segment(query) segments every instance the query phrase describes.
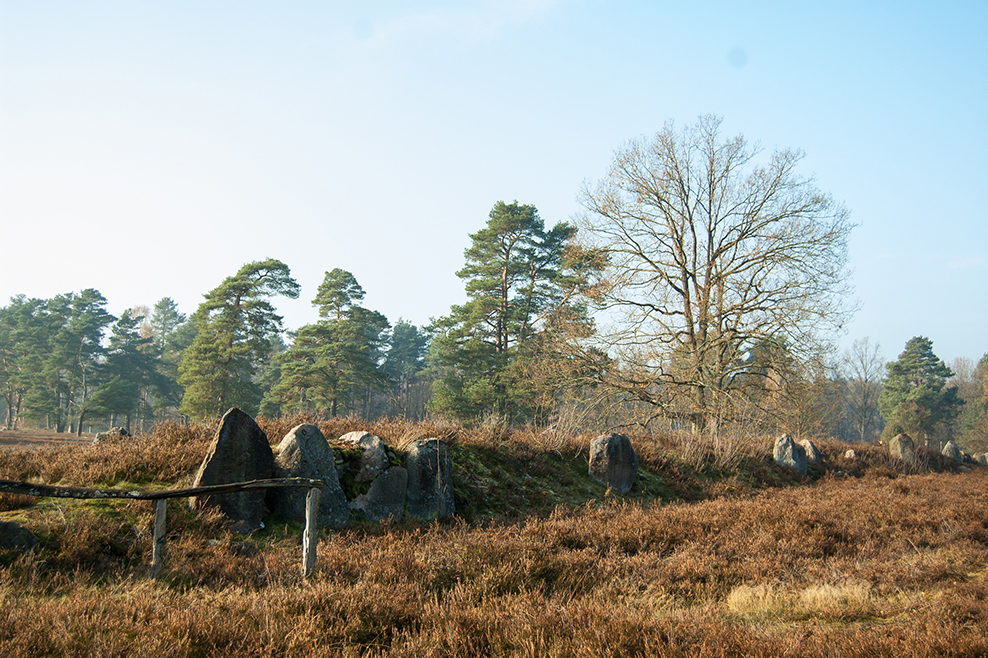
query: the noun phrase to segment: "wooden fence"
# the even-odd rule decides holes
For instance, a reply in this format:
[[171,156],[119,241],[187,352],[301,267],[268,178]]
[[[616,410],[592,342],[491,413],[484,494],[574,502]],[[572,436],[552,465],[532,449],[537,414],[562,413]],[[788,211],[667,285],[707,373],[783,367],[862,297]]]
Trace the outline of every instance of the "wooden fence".
[[303,549],[301,570],[303,577],[308,577],[314,569],[319,528],[318,523],[319,500],[324,483],[323,479],[293,478],[282,478],[172,490],[149,492],[135,490],[78,488],[36,484],[14,481],[0,480],[0,492],[4,492],[39,497],[86,499],[123,499],[156,501],[152,551],[151,574],[156,578],[161,570],[165,546],[166,511],[167,499],[172,498],[227,494],[254,490],[274,488],[307,488],[305,515],[306,523],[303,539]]

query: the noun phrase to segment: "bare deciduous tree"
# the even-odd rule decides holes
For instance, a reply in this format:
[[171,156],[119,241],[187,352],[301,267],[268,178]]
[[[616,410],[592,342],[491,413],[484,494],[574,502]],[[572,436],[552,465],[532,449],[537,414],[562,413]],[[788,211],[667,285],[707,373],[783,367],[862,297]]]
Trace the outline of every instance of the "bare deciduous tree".
[[742,136],[721,140],[719,117],[705,116],[678,132],[671,123],[649,140],[633,141],[616,153],[609,174],[594,186],[585,186],[582,195],[582,235],[608,258],[609,266],[596,300],[604,310],[597,335],[603,347],[620,361],[611,384],[650,404],[661,415],[678,418],[700,431],[717,418],[730,419],[731,398],[769,372],[772,365],[760,362],[761,357],[782,351],[790,355],[816,354],[825,331],[842,324],[853,310],[848,303],[847,242],[852,227],[845,207],[817,189],[812,179],[796,173],[803,154],[790,150],[777,151],[763,163],[760,149],[749,146]]
[[856,439],[863,442],[872,441],[873,430],[880,429],[881,419],[878,410],[878,400],[881,390],[881,382],[885,374],[885,362],[879,343],[872,344],[866,337],[855,341],[850,349],[844,354],[843,367],[846,379],[846,395],[847,411]]

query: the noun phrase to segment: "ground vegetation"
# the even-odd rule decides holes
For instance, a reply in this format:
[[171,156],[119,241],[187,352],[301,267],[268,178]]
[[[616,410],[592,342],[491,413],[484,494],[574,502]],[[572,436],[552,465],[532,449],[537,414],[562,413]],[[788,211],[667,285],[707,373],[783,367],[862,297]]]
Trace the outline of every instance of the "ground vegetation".
[[[825,464],[804,478],[776,466],[765,456],[766,438],[750,437],[737,468],[718,471],[711,453],[690,463],[675,436],[636,435],[646,479],[627,499],[609,495],[586,476],[584,436],[550,437],[543,431],[469,427],[447,421],[416,424],[388,421],[363,425],[397,446],[424,436],[444,436],[456,450],[457,506],[468,514],[444,523],[361,524],[321,534],[315,575],[303,583],[299,577],[299,527],[275,522],[253,537],[230,535],[216,516],[194,514],[178,500],[169,506],[169,542],[165,568],[159,581],[146,575],[153,512],[148,502],[35,500],[25,496],[0,495],[0,519],[21,523],[40,538],[33,554],[0,553],[0,650],[5,656],[80,655],[240,656],[249,655],[709,656],[802,655],[976,656],[987,651],[988,482],[983,469],[965,470],[921,449],[921,463],[909,466],[892,460],[878,445],[859,444],[857,460],[844,459],[844,444],[821,444]],[[0,452],[0,477],[80,485],[169,487],[188,482],[217,425],[163,423],[153,434],[122,442],[67,448]],[[303,417],[259,419],[272,441]],[[329,437],[362,426],[355,418],[318,421]],[[506,507],[501,513],[464,504],[467,495]],[[522,497],[513,485],[530,480]]]

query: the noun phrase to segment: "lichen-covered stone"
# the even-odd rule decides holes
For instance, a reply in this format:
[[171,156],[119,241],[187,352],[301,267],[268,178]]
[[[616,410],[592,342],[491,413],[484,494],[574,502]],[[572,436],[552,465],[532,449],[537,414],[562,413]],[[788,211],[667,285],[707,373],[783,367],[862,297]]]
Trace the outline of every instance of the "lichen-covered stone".
[[130,433],[124,428],[114,427],[104,432],[97,433],[93,441],[93,444],[99,444],[109,442],[114,442],[131,438]]
[[362,512],[365,518],[372,521],[399,520],[403,515],[406,501],[408,472],[404,467],[393,466],[383,473],[378,474],[376,478],[372,481],[367,492],[359,496],[349,503],[350,510]]
[[813,442],[809,439],[805,439],[798,444],[803,447],[808,465],[821,466],[822,464],[822,458],[821,454]]
[[[271,478],[274,472],[274,456],[265,434],[250,415],[236,408],[231,408],[223,417],[220,426],[194,479],[193,487],[229,484]],[[264,511],[265,491],[259,490],[227,494],[194,497],[189,500],[193,509],[217,508],[223,515],[234,532],[245,533],[259,529]]]
[[957,445],[950,441],[942,448],[942,455],[958,463],[963,463],[963,460],[961,452]]
[[[321,526],[339,526],[345,524],[349,515],[349,506],[339,482],[335,465],[335,456],[326,439],[317,426],[310,424],[301,424],[292,429],[275,449],[275,476],[281,478],[307,478],[322,479],[325,485],[321,491],[319,505],[319,522]],[[272,513],[281,518],[304,523],[307,488],[276,488],[269,491],[268,500]]]
[[387,455],[388,447],[380,438],[367,432],[355,432],[346,433],[339,439],[341,443],[350,444],[361,449],[362,454],[358,462],[353,464],[353,474],[356,482],[370,482],[389,468],[390,462]]
[[451,517],[454,513],[454,504],[452,474],[452,460],[449,446],[438,438],[430,438],[415,441],[409,447],[406,460],[406,468],[408,472],[407,489],[407,507],[409,515],[425,520]]
[[638,460],[637,455],[631,444],[629,437],[623,434],[614,433],[597,436],[591,440],[589,466],[589,475],[607,486],[613,493],[626,494],[630,492],[637,478],[638,468]]
[[808,468],[806,451],[802,445],[798,444],[787,434],[780,435],[774,444],[773,455],[775,462],[784,467],[794,470],[803,475],[807,474]]
[[912,439],[907,434],[899,433],[889,441],[889,454],[894,457],[908,463],[915,463],[915,445]]

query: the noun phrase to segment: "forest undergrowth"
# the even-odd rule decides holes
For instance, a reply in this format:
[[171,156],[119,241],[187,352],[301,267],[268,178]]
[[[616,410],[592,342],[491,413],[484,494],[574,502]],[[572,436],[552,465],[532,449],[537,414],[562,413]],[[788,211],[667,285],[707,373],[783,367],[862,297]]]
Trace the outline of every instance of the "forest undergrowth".
[[[612,495],[586,475],[588,437],[488,425],[468,428],[447,421],[362,423],[352,418],[318,423],[330,439],[353,429],[367,429],[397,448],[434,435],[453,444],[458,518],[442,523],[357,524],[321,533],[315,575],[304,581],[299,574],[300,527],[271,520],[264,531],[248,537],[232,535],[216,515],[191,513],[182,500],[170,501],[165,568],[157,581],[148,576],[153,509],[149,502],[55,500],[0,494],[0,519],[17,522],[40,538],[32,553],[0,552],[0,655],[7,656],[696,656],[978,656],[988,654],[988,468],[960,469],[925,451],[918,467],[896,462],[882,447],[821,442],[824,464],[803,478],[773,464],[769,437],[748,437],[726,465],[722,446],[688,446],[683,436],[633,436],[641,461],[641,481],[627,498]],[[0,453],[0,477],[67,485],[169,488],[189,485],[217,425],[161,425],[154,433],[122,443]],[[273,443],[305,418],[258,419]],[[852,461],[843,456],[849,446],[859,455]]]

